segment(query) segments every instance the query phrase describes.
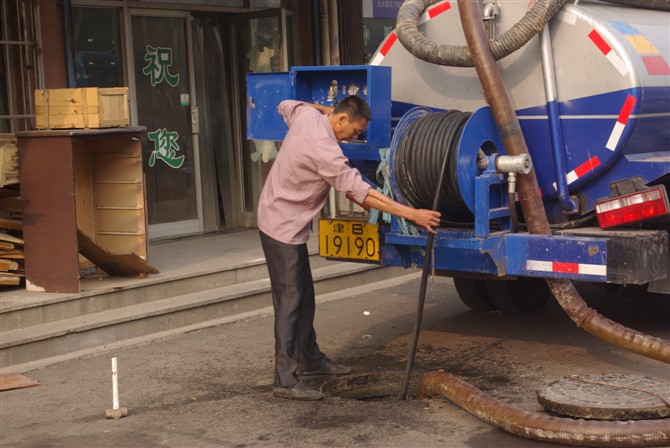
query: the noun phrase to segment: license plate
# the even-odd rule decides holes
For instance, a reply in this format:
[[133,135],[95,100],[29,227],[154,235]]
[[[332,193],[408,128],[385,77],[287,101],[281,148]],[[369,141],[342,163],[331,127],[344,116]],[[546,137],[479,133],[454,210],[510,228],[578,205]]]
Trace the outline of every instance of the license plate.
[[371,261],[380,261],[379,229],[377,224],[370,224],[364,221],[348,220],[322,219],[319,222],[319,250],[321,257]]

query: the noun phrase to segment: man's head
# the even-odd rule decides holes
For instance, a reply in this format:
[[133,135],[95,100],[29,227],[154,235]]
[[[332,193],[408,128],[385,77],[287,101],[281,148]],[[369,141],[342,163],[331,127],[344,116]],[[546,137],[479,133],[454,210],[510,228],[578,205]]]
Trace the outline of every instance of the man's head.
[[356,95],[352,95],[339,102],[332,113],[329,118],[336,136],[338,140],[344,140],[356,138],[365,130],[368,122],[371,118],[371,112],[369,106],[363,99]]

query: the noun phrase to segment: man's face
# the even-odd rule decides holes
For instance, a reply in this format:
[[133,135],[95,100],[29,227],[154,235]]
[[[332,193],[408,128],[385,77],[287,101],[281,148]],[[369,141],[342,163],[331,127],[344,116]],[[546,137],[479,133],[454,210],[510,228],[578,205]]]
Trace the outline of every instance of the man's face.
[[346,140],[357,139],[361,133],[363,133],[368,123],[366,119],[361,119],[358,121],[351,121],[347,115],[343,113],[337,117],[336,125],[334,130],[338,140]]

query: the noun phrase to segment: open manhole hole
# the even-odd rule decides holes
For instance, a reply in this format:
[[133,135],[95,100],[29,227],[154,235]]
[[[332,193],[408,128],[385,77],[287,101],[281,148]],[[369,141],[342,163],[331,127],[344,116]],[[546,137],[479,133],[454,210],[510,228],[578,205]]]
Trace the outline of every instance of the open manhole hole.
[[[355,374],[337,378],[330,380],[323,384],[321,388],[324,393],[343,398],[359,400],[370,400],[399,399],[399,397],[404,379],[404,374],[397,372],[373,372],[367,373]],[[415,399],[418,395],[420,376],[414,374],[410,380],[407,396],[408,399]]]
[[544,389],[537,392],[537,399],[546,410],[559,414],[579,418],[605,420],[637,420],[666,418],[670,416],[670,381],[640,376],[619,374],[585,374],[583,375],[573,375],[553,382]]

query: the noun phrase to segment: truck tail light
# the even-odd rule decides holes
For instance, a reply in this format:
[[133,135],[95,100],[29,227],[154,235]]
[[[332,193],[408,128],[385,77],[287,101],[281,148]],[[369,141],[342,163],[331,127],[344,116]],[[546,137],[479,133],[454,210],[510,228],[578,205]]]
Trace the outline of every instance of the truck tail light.
[[664,186],[660,185],[653,188],[647,189],[630,194],[601,200],[595,203],[595,209],[599,224],[601,228],[607,228],[629,224],[655,218],[669,214],[670,208],[666,191]]

